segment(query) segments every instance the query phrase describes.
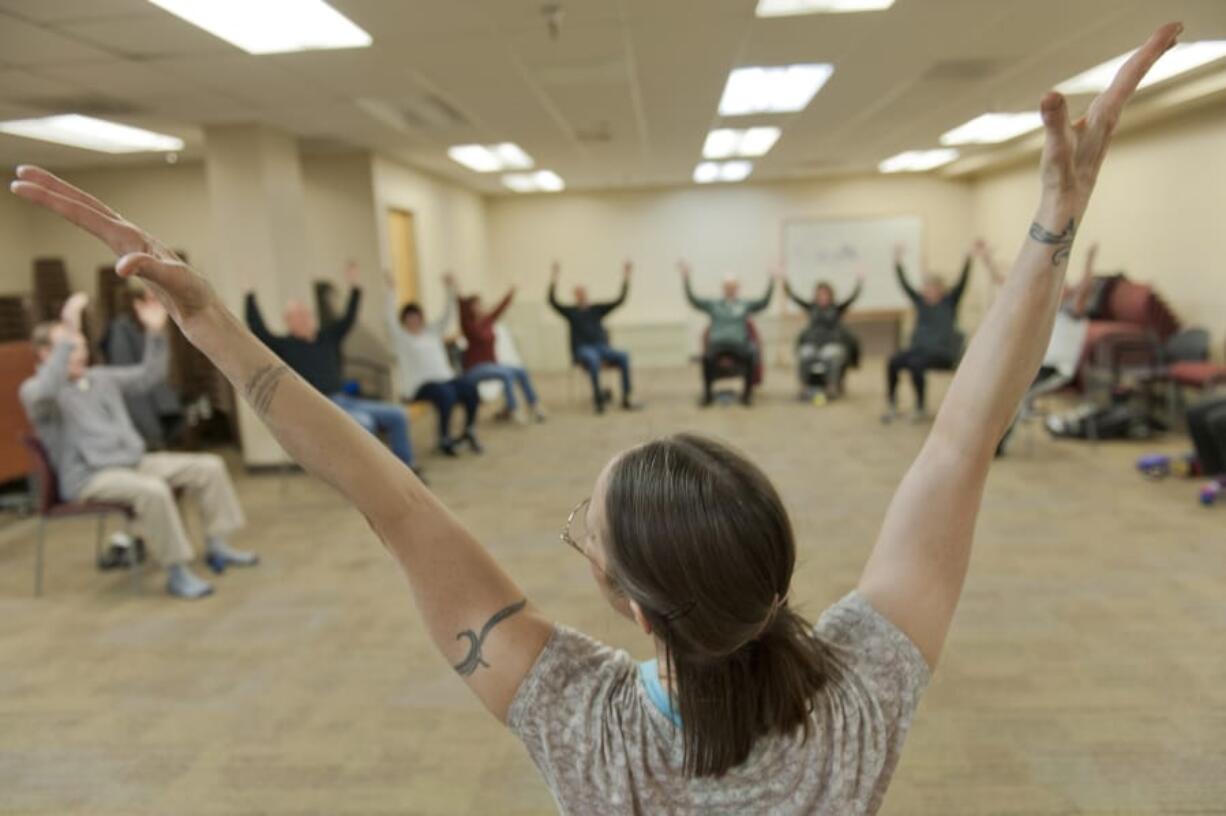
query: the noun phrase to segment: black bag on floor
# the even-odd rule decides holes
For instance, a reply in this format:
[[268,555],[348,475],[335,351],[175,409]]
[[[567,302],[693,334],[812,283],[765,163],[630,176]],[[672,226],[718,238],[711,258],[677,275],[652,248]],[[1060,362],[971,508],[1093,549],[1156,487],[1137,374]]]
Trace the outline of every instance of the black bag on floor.
[[1145,439],[1153,435],[1153,427],[1143,411],[1128,403],[1117,403],[1105,407],[1084,405],[1064,414],[1047,417],[1046,426],[1052,437],[1061,438],[1107,440],[1114,439]]

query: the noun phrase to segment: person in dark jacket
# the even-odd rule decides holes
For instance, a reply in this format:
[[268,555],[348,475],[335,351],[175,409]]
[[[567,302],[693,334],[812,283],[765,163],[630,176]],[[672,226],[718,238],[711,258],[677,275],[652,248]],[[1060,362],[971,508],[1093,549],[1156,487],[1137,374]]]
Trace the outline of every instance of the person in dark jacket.
[[594,406],[597,413],[603,413],[606,406],[606,395],[600,384],[600,372],[603,365],[612,364],[621,371],[622,409],[633,410],[639,407],[632,402],[629,353],[610,346],[608,333],[603,324],[604,318],[623,304],[628,294],[632,265],[630,261],[624,262],[621,292],[615,300],[596,303],[589,301],[586,286],[579,285],[573,288],[575,303],[569,306],[561,304],[556,295],[557,282],[560,276],[560,265],[555,260],[551,269],[551,280],[548,294],[549,304],[568,322],[570,349],[573,362],[587,371],[591,380]]
[[[165,378],[147,390],[124,393],[124,402],[131,420],[145,441],[147,450],[154,451],[166,448],[168,439],[183,425],[183,406],[178,394]],[[146,330],[135,316],[134,301],[141,300],[144,294],[127,285],[118,295],[118,312],[105,331],[101,344],[107,363],[113,366],[137,366],[143,360],[146,344]]]
[[836,302],[833,287],[825,281],[818,282],[815,288],[814,298],[811,302],[799,296],[785,279],[785,292],[791,300],[806,312],[808,323],[797,339],[796,347],[798,374],[804,399],[813,396],[813,390],[810,385],[810,375],[816,365],[825,366],[824,387],[827,398],[834,398],[842,393],[842,382],[846,368],[859,364],[859,341],[842,323],[842,317],[859,296],[863,285],[863,276],[858,274],[855,290],[842,302]]
[[351,287],[345,311],[339,318],[320,326],[308,306],[300,300],[290,300],[283,313],[288,335],[275,335],[268,329],[259,310],[254,293],[250,291],[246,297],[246,321],[253,334],[314,388],[329,398],[364,428],[374,434],[385,434],[392,452],[409,467],[416,467],[409,434],[409,423],[403,408],[393,403],[364,399],[345,393],[343,388],[341,344],[356,322],[361,296],[356,265],[350,263],[344,272]]
[[899,282],[915,309],[915,323],[909,346],[891,355],[887,367],[887,383],[888,405],[882,420],[886,424],[897,418],[897,387],[900,375],[904,369],[910,372],[916,398],[913,417],[917,422],[926,417],[926,372],[930,369],[948,370],[955,367],[961,355],[964,338],[957,328],[957,311],[968,281],[974,251],[967,254],[958,280],[951,289],[938,275],[926,274],[921,290],[917,291],[908,282],[903,264],[904,248],[900,245],[895,248],[895,270]]

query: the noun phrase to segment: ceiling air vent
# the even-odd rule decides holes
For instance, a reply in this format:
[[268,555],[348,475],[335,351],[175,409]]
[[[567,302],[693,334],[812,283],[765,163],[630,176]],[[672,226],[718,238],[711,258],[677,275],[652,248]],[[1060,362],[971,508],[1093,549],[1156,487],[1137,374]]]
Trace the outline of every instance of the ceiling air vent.
[[452,131],[470,126],[470,120],[453,105],[435,94],[427,93],[407,99],[391,100],[369,98],[358,98],[354,103],[370,116],[388,126],[400,131],[414,130],[423,131]]
[[956,59],[940,61],[933,64],[920,78],[930,80],[970,82],[987,79],[997,72],[1001,66],[1000,60],[991,59]]
[[119,100],[99,95],[88,95],[86,96],[61,96],[28,98],[17,100],[20,104],[54,113],[73,113],[94,116],[129,116],[144,113],[144,108]]

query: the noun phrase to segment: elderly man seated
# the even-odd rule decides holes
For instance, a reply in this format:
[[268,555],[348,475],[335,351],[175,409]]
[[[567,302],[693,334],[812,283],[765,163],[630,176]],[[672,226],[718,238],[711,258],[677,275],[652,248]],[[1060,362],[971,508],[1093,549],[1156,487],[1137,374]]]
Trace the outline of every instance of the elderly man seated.
[[88,347],[80,330],[80,316],[89,299],[80,292],[67,299],[59,322],[37,325],[32,337],[40,363],[35,374],[21,385],[19,395],[39,438],[57,470],[64,498],[121,502],[133,505],[139,529],[168,573],[167,592],[180,598],[198,598],[212,593],[212,586],[188,568],[194,554],[174,499],[174,489],[183,488],[200,507],[210,565],[219,570],[228,565],[251,566],[259,559],[253,554],[230,547],[224,539],[244,525],[244,516],[222,459],[210,454],[149,453],[125,406],[124,397],[148,391],[166,378],[168,359],[165,308],[149,295],[134,304],[139,320],[146,329],[143,361],[134,366],[88,366]]

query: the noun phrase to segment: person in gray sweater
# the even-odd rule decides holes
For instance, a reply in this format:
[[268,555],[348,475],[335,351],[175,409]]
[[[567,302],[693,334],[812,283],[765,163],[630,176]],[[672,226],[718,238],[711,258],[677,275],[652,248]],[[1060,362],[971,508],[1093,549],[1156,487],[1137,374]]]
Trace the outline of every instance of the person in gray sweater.
[[43,323],[36,327],[32,339],[39,358],[37,372],[20,385],[19,397],[57,472],[61,495],[66,499],[125,502],[134,508],[137,525],[168,572],[167,592],[180,598],[198,598],[212,593],[212,586],[187,567],[194,555],[176,505],[173,490],[181,488],[196,499],[205,529],[208,563],[217,572],[229,565],[250,566],[258,562],[256,555],[229,547],[224,538],[244,526],[244,516],[222,458],[211,454],[149,453],[128,412],[124,398],[145,393],[165,380],[168,361],[165,308],[151,296],[134,302],[135,311],[145,330],[145,348],[139,366],[89,366],[87,346],[80,330],[80,317],[89,297],[79,292],[67,300],[58,323]]

